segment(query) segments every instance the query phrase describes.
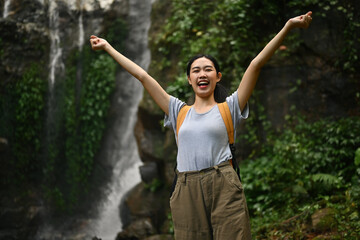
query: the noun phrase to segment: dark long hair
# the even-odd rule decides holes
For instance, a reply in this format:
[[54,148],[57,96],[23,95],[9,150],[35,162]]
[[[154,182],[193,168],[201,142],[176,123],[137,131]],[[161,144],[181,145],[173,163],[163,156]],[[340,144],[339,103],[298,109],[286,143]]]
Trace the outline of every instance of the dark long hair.
[[[187,68],[186,72],[188,77],[190,76],[190,71],[192,63],[196,60],[200,58],[204,57],[210,60],[214,65],[217,75],[220,71],[220,67],[217,61],[213,56],[204,54],[199,54],[193,57],[188,61]],[[227,96],[228,96],[228,92],[226,88],[222,85],[218,83],[216,83],[216,86],[214,92],[214,98],[217,103],[221,103],[225,101]]]

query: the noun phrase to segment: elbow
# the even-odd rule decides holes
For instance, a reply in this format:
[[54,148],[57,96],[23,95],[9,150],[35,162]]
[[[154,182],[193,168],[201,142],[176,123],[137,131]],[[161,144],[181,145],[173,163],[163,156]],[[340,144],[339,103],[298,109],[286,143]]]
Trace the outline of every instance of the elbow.
[[252,60],[249,66],[249,68],[250,68],[256,71],[260,71],[262,67],[264,64],[261,63],[263,62],[259,61],[261,60],[256,58]]
[[141,71],[140,73],[136,74],[135,78],[136,77],[142,84],[145,80],[146,79],[147,79],[149,75],[146,71]]

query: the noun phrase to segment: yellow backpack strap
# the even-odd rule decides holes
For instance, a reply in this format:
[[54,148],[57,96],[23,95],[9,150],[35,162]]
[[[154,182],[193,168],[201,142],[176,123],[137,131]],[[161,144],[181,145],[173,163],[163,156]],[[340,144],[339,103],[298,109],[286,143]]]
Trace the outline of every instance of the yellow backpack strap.
[[232,118],[229,107],[226,101],[222,103],[219,103],[218,106],[219,110],[225,124],[227,130],[229,141],[230,144],[234,144],[234,128]]
[[176,137],[178,137],[178,133],[181,126],[187,114],[187,113],[191,107],[192,106],[186,105],[184,105],[180,110],[178,114],[176,128]]
[[[184,105],[180,110],[177,117],[176,130],[176,137],[178,140],[178,136],[179,130],[188,112],[191,107],[192,106]],[[174,170],[175,174],[173,182],[171,191],[170,196],[171,197],[174,191],[176,185],[177,179],[177,175],[176,171],[177,167],[177,161],[174,168]]]
[[233,159],[230,160],[230,164],[232,165],[236,172],[241,182],[240,171],[239,167],[235,158],[235,154],[234,135],[234,128],[232,118],[229,107],[226,101],[222,103],[219,103],[218,106],[219,110],[225,124],[227,130],[229,142],[229,146],[232,154],[233,154]]

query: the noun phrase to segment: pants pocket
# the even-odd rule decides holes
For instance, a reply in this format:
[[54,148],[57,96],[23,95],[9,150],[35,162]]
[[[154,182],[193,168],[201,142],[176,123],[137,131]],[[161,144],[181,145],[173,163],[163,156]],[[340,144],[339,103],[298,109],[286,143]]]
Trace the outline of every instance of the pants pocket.
[[170,205],[172,201],[173,202],[175,198],[179,195],[179,191],[181,183],[179,181],[179,179],[178,179],[175,186],[174,190],[170,198]]
[[222,171],[221,172],[224,178],[226,183],[234,190],[236,190],[242,192],[243,192],[243,187],[241,183],[239,178],[234,169],[230,168],[227,169]]

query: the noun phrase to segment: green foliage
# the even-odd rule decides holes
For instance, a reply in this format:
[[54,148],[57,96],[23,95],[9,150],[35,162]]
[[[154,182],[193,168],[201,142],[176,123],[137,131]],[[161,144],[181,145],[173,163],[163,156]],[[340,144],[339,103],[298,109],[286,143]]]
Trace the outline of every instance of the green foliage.
[[84,173],[77,177],[86,179],[89,175],[92,164],[92,160],[98,149],[99,145],[105,126],[105,117],[107,116],[107,112],[110,105],[110,95],[114,89],[115,85],[115,63],[110,56],[103,55],[98,55],[100,56],[90,64],[83,86],[82,98],[80,104],[80,117],[79,121],[80,133],[83,139],[81,146],[81,156],[83,164],[82,167]]
[[[83,53],[77,52],[69,58],[66,70],[66,74],[63,99],[58,102],[61,107],[61,117],[58,121],[61,126],[56,130],[57,138],[49,143],[48,159],[44,168],[46,182],[44,188],[47,197],[56,207],[60,212],[67,211],[71,211],[78,203],[80,197],[87,193],[89,186],[89,177],[93,174],[94,166],[94,158],[99,148],[101,139],[105,129],[105,125],[110,104],[110,98],[115,86],[115,74],[116,64],[110,56],[104,54],[92,53],[90,49],[86,49]],[[78,68],[80,61],[82,65],[82,74],[79,75]]]
[[[255,235],[260,239],[303,239],[305,235],[301,226],[307,223],[310,214],[319,209],[328,206],[336,210],[336,218],[340,234],[337,238],[342,240],[350,229],[358,229],[359,199],[358,188],[360,172],[360,150],[355,151],[360,147],[360,122],[358,118],[341,119],[337,121],[323,120],[313,123],[308,123],[301,119],[286,127],[281,135],[276,131],[268,120],[264,108],[261,104],[263,93],[256,89],[249,101],[252,108],[252,113],[245,123],[246,131],[237,138],[248,145],[253,150],[249,155],[250,160],[241,169],[248,202],[252,217]],[[171,94],[185,100],[192,94],[192,89],[187,86],[185,71],[187,61],[190,57],[199,53],[212,54],[219,62],[223,76],[222,83],[232,91],[236,89],[248,64],[283,25],[287,19],[310,10],[314,12],[314,21],[325,22],[331,26],[319,34],[325,35],[344,31],[341,37],[334,36],[337,46],[327,52],[323,59],[333,67],[349,74],[356,73],[356,68],[359,64],[360,24],[355,1],[319,0],[302,1],[298,0],[284,1],[201,0],[178,0],[171,2],[171,17],[167,19],[165,25],[154,39],[155,51],[153,62],[157,69],[178,75],[166,90]],[[275,53],[274,60],[285,62],[305,45],[300,31],[294,31],[284,40],[288,50]],[[300,215],[295,222],[290,231],[275,223],[298,214]],[[301,84],[301,79],[289,90],[289,94],[295,93]],[[349,239],[357,239],[359,231],[355,230]],[[287,114],[286,119],[293,122],[294,117]],[[336,199],[347,199],[340,204]]]
[[13,152],[15,156],[14,164],[17,173],[20,180],[25,180],[33,182],[41,177],[41,166],[40,155],[43,133],[44,119],[45,93],[47,82],[40,78],[38,65],[33,64],[24,74],[20,80],[16,84],[14,89],[15,93],[15,99],[17,99],[17,103],[15,107],[14,139]]
[[77,94],[76,87],[76,71],[69,69],[69,74],[67,78],[66,94],[64,115],[65,121],[65,152],[66,166],[65,175],[68,187],[67,193],[68,207],[76,204],[81,194],[86,193],[88,186],[88,180],[93,171],[94,157],[99,148],[100,143],[105,127],[105,122],[110,104],[110,96],[114,89],[115,83],[115,72],[116,64],[108,55],[101,54],[91,59],[93,60],[85,68],[86,75],[85,75],[81,84],[81,91]]
[[168,222],[169,222],[169,226],[168,233],[170,234],[174,234],[174,224],[172,219],[172,215],[170,211],[167,216]]
[[[56,90],[64,92],[57,95],[57,116],[47,116],[56,118],[55,129],[47,129],[54,135],[50,140],[45,133],[46,120],[45,109],[47,100],[46,95],[48,81],[43,79],[42,72],[37,64],[31,65],[17,82],[5,85],[5,91],[0,101],[2,114],[0,118],[1,128],[0,135],[8,139],[11,150],[11,167],[6,165],[7,169],[14,169],[6,176],[2,176],[1,184],[10,183],[11,185],[18,183],[15,190],[27,191],[26,187],[33,185],[41,186],[45,197],[60,211],[69,211],[77,204],[80,196],[84,195],[88,188],[89,177],[93,172],[94,156],[98,150],[100,141],[105,128],[105,123],[110,102],[110,96],[114,89],[116,63],[108,56],[95,53],[91,54],[89,48],[86,53],[86,61],[82,61],[84,74],[81,80],[77,78],[77,66],[82,57],[78,52],[69,58],[69,63],[66,74],[66,81],[59,80]],[[75,86],[82,81],[81,88]],[[65,87],[60,84],[65,82]]]
[[354,162],[356,166],[359,166],[360,164],[360,148],[358,148],[355,153],[355,155]]
[[54,189],[46,188],[45,191],[45,196],[49,199],[53,199],[54,201],[55,207],[56,205],[56,210],[64,211],[68,210],[69,207],[64,198],[64,196],[62,192],[59,188],[55,187]]
[[186,74],[176,78],[174,82],[167,87],[166,92],[173,96],[178,98],[181,99],[189,99],[192,95],[192,89],[190,85],[189,86],[188,81],[183,80],[186,79],[187,79]]
[[314,183],[319,182],[324,189],[330,189],[330,190],[338,187],[338,184],[340,184],[340,179],[336,176],[330,175],[332,174],[316,173],[318,174],[311,175],[310,178]]
[[267,140],[263,138],[266,133],[266,138],[270,138],[274,135],[274,130],[272,125],[270,121],[268,120],[266,115],[265,108],[261,103],[261,96],[263,92],[260,90],[254,89],[251,97],[248,103],[251,107],[251,113],[246,121],[245,132],[240,134],[236,140],[236,142],[247,142],[248,147],[252,150],[248,157],[251,158],[263,150],[263,142]]
[[[155,41],[159,53],[167,59],[175,54],[179,60],[179,65],[180,69],[185,69],[186,63],[190,57],[199,53],[206,53],[215,56],[223,67],[222,72],[226,72],[224,79],[224,85],[230,87],[230,82],[239,82],[246,67],[254,56],[261,48],[267,40],[267,34],[264,34],[257,26],[264,23],[258,20],[278,14],[276,6],[272,6],[262,1],[230,1],[226,0],[216,1],[193,1],[181,0],[172,2],[172,14],[161,32]],[[165,67],[169,66],[168,62],[160,63]]]
[[111,25],[109,26],[105,35],[105,39],[112,44],[113,47],[119,51],[121,51],[124,47],[124,39],[126,39],[128,31],[126,23],[121,19],[123,18],[116,18],[115,20],[111,21]]
[[358,56],[360,55],[360,19],[358,14],[357,9],[356,1],[347,1],[329,0],[324,1],[316,1],[317,5],[322,9],[321,16],[325,18],[329,16],[329,12],[334,14],[332,15],[339,16],[347,21],[342,24],[341,25],[343,32],[343,39],[337,47],[341,52],[340,57],[335,61],[335,65],[343,70],[351,73],[355,73],[357,68],[360,64],[360,60]]
[[146,189],[154,193],[155,192],[160,189],[163,185],[163,183],[160,179],[156,178],[154,178],[151,183],[147,184],[145,184],[145,189]]
[[[116,62],[109,56],[102,52],[95,52],[86,46],[82,51],[74,50],[67,59],[65,77],[58,86],[62,92],[57,100],[57,104],[60,112],[54,132],[55,137],[48,145],[47,161],[44,167],[45,179],[44,190],[49,201],[56,207],[57,213],[72,212],[79,203],[79,200],[86,195],[90,187],[89,182],[94,172],[95,156],[99,149],[106,125],[110,103],[110,99],[115,87],[115,82]],[[105,35],[106,39],[112,42],[121,52],[126,32],[126,28],[122,20],[114,20],[107,28]]]
[[[338,222],[344,229],[357,224],[349,218],[357,219],[359,212],[357,204],[359,200],[358,184],[360,179],[356,172],[354,159],[356,150],[360,144],[360,119],[355,117],[335,121],[327,120],[321,120],[310,124],[300,119],[293,127],[289,126],[280,136],[270,138],[264,148],[263,154],[255,159],[246,163],[241,169],[248,203],[251,214],[254,218],[254,231],[258,234],[264,230],[265,223],[274,222],[298,214],[299,209],[304,212],[307,207],[310,213],[317,209],[313,204],[327,196],[338,196],[343,198],[346,194],[349,202],[345,204],[329,200],[326,206],[342,209],[355,204],[353,208],[344,212],[339,211]],[[307,215],[305,213],[304,222]]]
[[[154,38],[155,59],[152,60],[154,66],[161,71],[171,68],[178,72],[174,82],[169,83],[168,90],[171,94],[184,99],[192,95],[192,89],[187,86],[186,76],[184,74],[187,62],[190,57],[199,53],[212,54],[219,62],[223,75],[222,84],[232,91],[236,89],[241,80],[243,74],[250,62],[261,50],[265,45],[280,29],[289,18],[313,9],[314,14],[314,25],[317,18],[343,28],[344,32],[340,39],[336,38],[338,46],[334,47],[330,52],[340,56],[335,58],[331,56],[325,60],[337,68],[353,74],[359,64],[360,24],[354,1],[341,2],[337,0],[313,1],[303,1],[297,0],[285,1],[270,1],[252,0],[248,1],[236,0],[212,0],[208,1],[200,0],[179,0],[171,2],[171,17],[167,19],[163,28]],[[252,112],[245,126],[246,130],[238,140],[245,140],[253,150],[252,154],[256,154],[261,148],[262,141],[261,136],[271,134],[271,128],[264,112],[264,108],[260,103],[261,92],[255,92],[249,100],[252,107]],[[289,56],[293,56],[303,45],[303,38],[300,38],[300,31],[294,31],[286,37],[284,44],[288,50],[277,52],[274,57],[279,61],[290,61]],[[298,86],[294,86],[289,93],[295,92]],[[329,18],[330,13],[337,18]],[[334,24],[344,20],[344,24]],[[259,124],[263,128],[258,128]]]

